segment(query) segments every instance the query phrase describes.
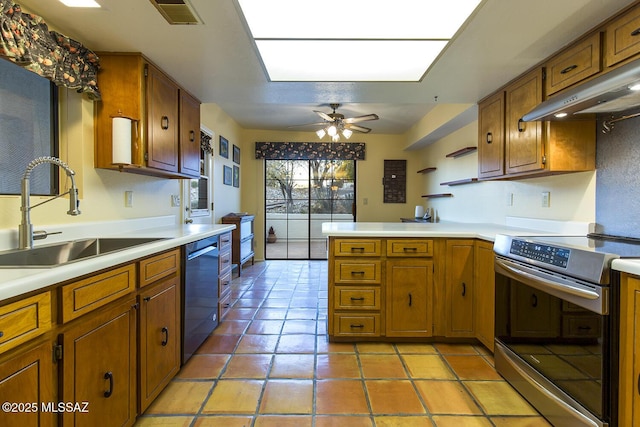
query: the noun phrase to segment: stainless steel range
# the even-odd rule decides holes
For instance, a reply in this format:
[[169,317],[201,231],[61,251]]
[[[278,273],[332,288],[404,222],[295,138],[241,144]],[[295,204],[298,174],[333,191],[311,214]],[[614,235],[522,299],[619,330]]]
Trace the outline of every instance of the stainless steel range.
[[544,416],[555,426],[616,426],[617,411],[619,300],[619,274],[610,269],[611,260],[621,257],[640,257],[640,241],[632,239],[613,239],[608,236],[564,237],[554,236],[519,237],[498,235],[494,243],[496,282],[496,346],[495,351],[496,369]]

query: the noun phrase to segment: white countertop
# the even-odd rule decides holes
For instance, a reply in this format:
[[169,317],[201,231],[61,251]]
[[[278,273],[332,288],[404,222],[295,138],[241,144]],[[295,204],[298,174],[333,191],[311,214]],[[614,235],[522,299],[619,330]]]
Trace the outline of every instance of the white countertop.
[[[162,238],[164,239],[118,251],[55,267],[37,268],[0,268],[0,274],[2,278],[0,284],[0,301],[40,289],[103,269],[108,268],[180,246],[208,237],[226,232],[235,229],[235,225],[221,224],[191,224],[182,226],[163,226],[155,228],[144,228],[120,234],[106,234],[86,235],[82,238],[106,237],[149,238]],[[122,228],[117,228],[122,232]]]
[[611,269],[632,274],[640,276],[640,260],[636,259],[617,259],[612,261]]
[[558,233],[541,230],[486,223],[467,223],[449,222],[427,223],[393,223],[379,222],[359,223],[336,222],[322,224],[322,233],[327,236],[340,237],[433,237],[466,238],[476,238],[494,242],[496,234],[508,234],[525,236],[546,235],[553,235]]

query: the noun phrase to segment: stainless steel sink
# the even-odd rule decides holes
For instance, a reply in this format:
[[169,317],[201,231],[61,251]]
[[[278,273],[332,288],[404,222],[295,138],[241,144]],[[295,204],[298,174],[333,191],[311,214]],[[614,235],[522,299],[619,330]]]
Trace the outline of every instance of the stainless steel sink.
[[22,249],[0,252],[0,268],[20,268],[53,267],[109,253],[160,240],[164,238],[92,238],[87,239],[65,242],[36,247],[32,249]]

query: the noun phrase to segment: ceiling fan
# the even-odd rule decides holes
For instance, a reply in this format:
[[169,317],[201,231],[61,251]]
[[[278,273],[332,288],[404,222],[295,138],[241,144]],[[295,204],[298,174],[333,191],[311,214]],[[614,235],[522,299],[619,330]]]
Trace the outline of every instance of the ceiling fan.
[[370,114],[354,117],[347,118],[342,114],[336,113],[336,109],[341,105],[337,103],[328,104],[333,111],[333,113],[326,113],[321,111],[313,110],[324,120],[323,122],[294,126],[291,127],[306,126],[324,126],[316,132],[319,138],[323,138],[327,134],[335,141],[339,140],[340,133],[347,139],[352,135],[353,131],[364,133],[369,133],[372,129],[355,124],[364,121],[377,120],[380,118],[375,114]]

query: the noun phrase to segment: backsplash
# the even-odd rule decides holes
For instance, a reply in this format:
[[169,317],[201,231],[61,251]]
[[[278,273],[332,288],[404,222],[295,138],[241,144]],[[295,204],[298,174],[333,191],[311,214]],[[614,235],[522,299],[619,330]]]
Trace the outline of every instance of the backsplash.
[[[611,132],[605,134],[601,132],[603,120],[611,117],[608,115],[598,116],[598,131],[596,157],[597,178],[596,183],[596,232],[612,235],[640,238],[640,117],[616,122]],[[636,113],[640,110],[626,111],[625,115]]]

